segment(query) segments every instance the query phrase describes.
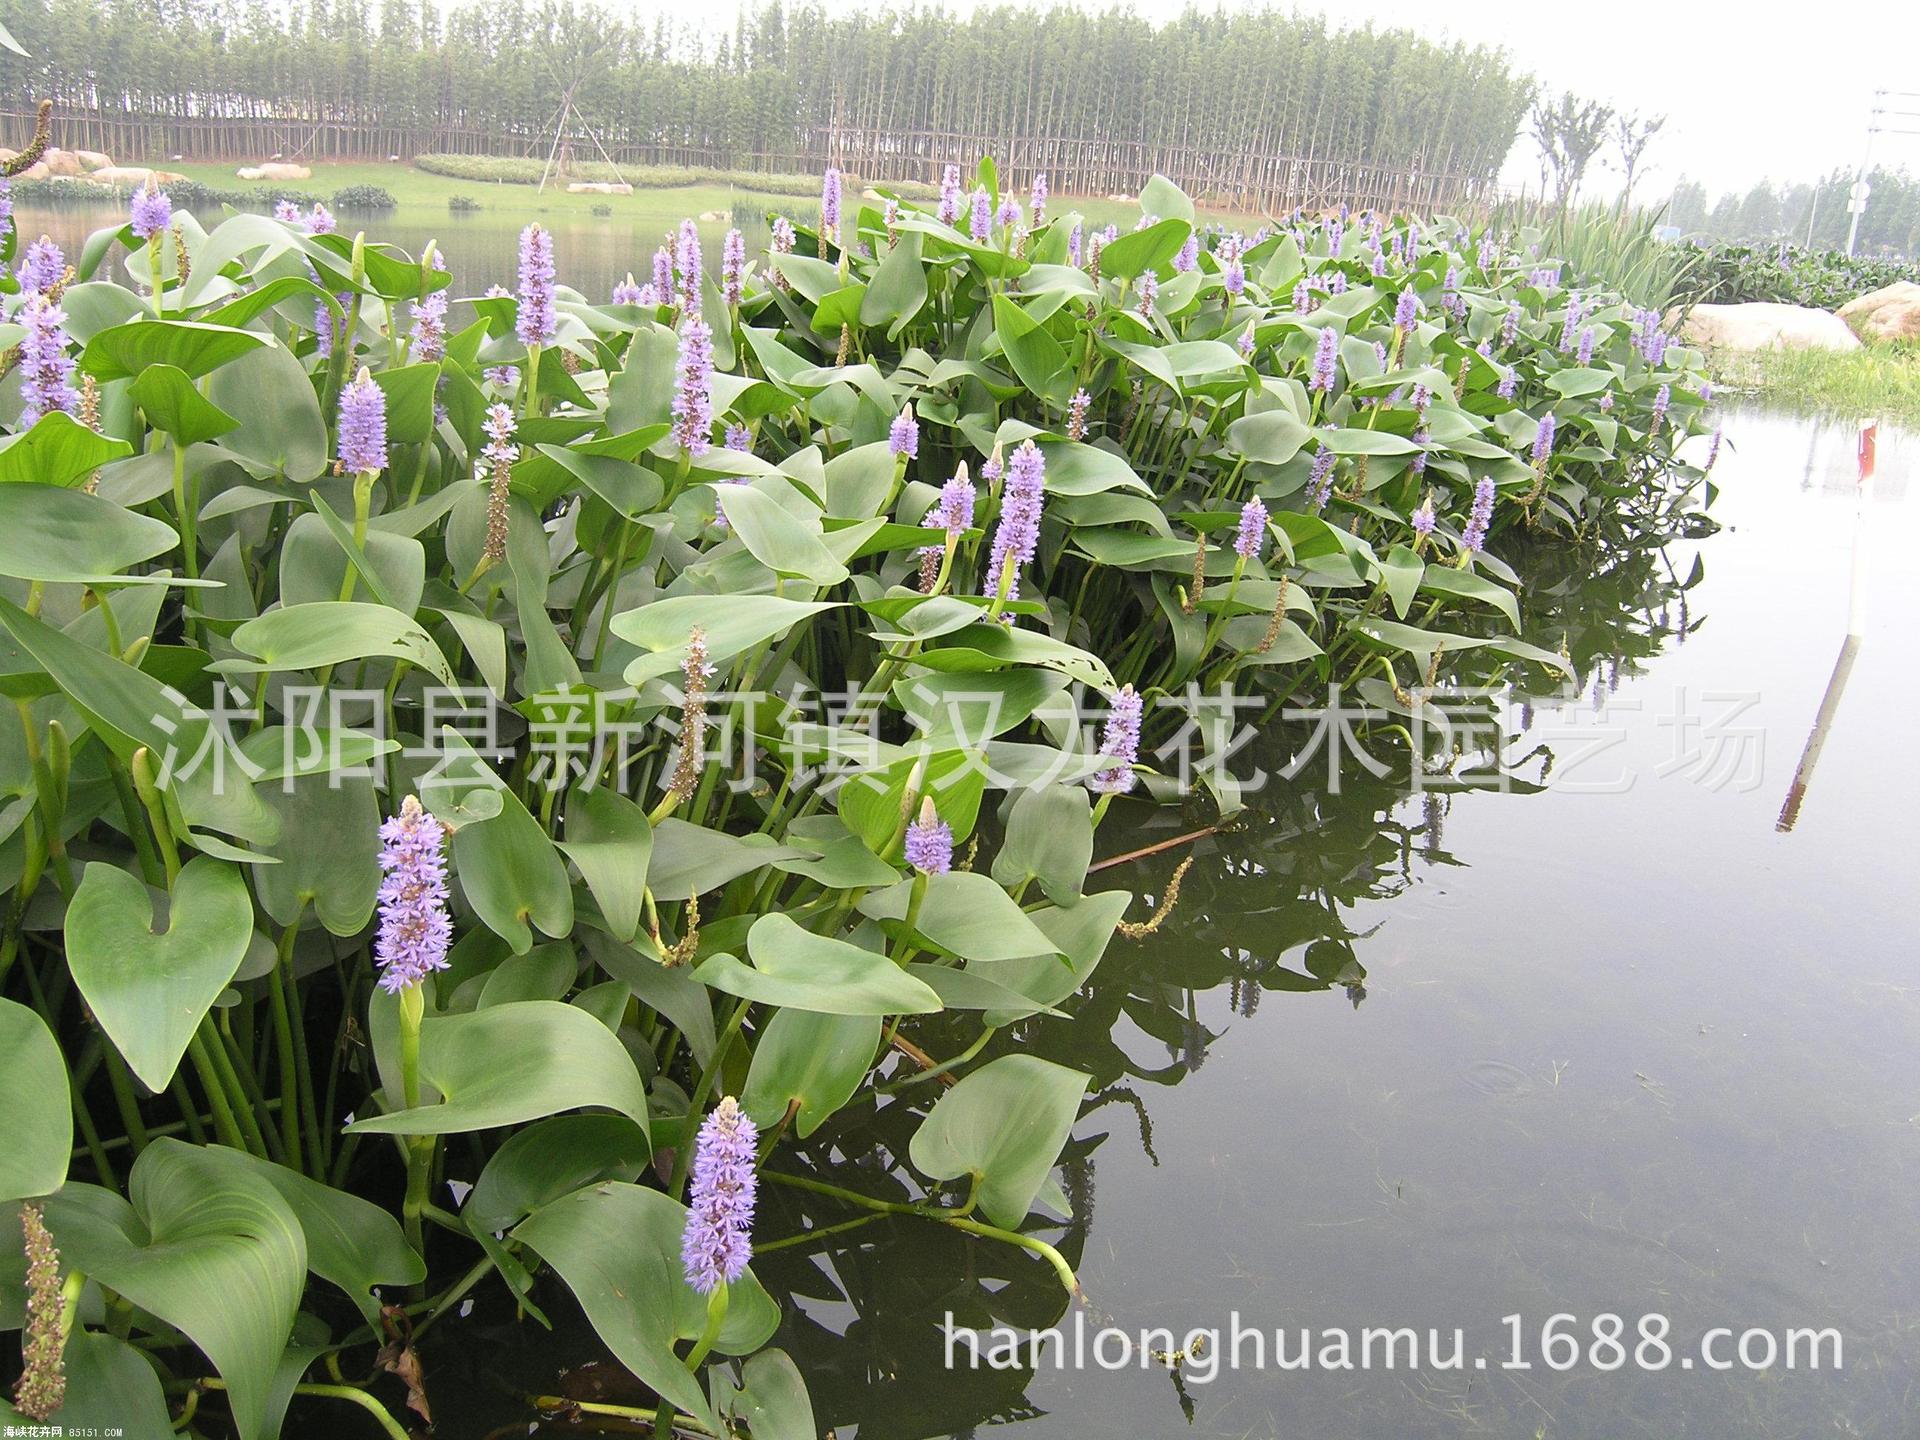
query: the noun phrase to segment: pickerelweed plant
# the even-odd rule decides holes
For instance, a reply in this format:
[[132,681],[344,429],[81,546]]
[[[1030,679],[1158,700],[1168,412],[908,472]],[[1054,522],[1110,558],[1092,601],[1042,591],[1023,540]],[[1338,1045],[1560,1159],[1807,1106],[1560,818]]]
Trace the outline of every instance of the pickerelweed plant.
[[[1217,811],[1237,806],[1231,727],[1193,721],[1196,698],[1221,694],[1284,742],[1295,703],[1340,690],[1364,705],[1354,724],[1427,766],[1422,717],[1448,687],[1518,684],[1569,669],[1558,635],[1520,635],[1518,546],[1588,555],[1683,523],[1705,473],[1679,451],[1707,422],[1700,364],[1627,297],[1582,288],[1526,234],[1492,235],[1443,217],[1304,216],[1248,234],[1196,229],[1189,199],[1156,178],[1132,230],[1098,229],[1033,177],[1016,192],[985,163],[925,207],[828,179],[815,228],[782,219],[757,262],[731,234],[707,270],[692,226],[646,255],[607,304],[567,288],[538,225],[523,237],[519,292],[459,298],[435,246],[418,256],[304,218],[233,215],[210,232],[150,191],[67,266],[2,232],[0,670],[18,717],[1,749],[0,1076],[15,1099],[0,1135],[0,1194],[23,1233],[0,1315],[29,1327],[21,1411],[163,1435],[218,1413],[245,1440],[279,1433],[289,1403],[349,1405],[401,1436],[368,1376],[400,1374],[424,1414],[432,1392],[413,1346],[478,1286],[504,1286],[531,1322],[562,1285],[658,1405],[573,1407],[702,1433],[814,1434],[796,1367],[767,1344],[780,1313],[749,1260],[813,1233],[766,1233],[771,1192],[832,1206],[836,1231],[887,1217],[1017,1249],[1071,1301],[1080,1286],[1036,1209],[1068,1213],[1054,1174],[1089,1077],[1027,1052],[1032,1027],[1074,1001],[1113,939],[1168,923],[1178,876],[1150,921],[1087,877],[1111,811],[1211,792]],[[890,1187],[806,1143],[834,1115],[887,1116]]]

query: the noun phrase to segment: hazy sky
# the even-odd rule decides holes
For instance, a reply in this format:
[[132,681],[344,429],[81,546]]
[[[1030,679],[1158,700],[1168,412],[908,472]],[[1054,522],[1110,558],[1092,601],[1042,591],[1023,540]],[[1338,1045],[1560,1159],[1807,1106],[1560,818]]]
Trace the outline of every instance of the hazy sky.
[[[1501,46],[1548,87],[1606,101],[1619,109],[1670,116],[1643,163],[1648,198],[1670,187],[1681,172],[1704,181],[1710,192],[1746,188],[1764,176],[1780,181],[1810,179],[1838,164],[1858,164],[1875,87],[1920,87],[1913,59],[1920,42],[1920,21],[1913,0],[1836,0],[1816,10],[1696,0],[1610,0],[1602,5],[1458,3],[1446,8],[1429,0],[1363,0],[1331,7],[1307,2],[1292,8],[1327,13],[1341,26],[1403,27],[1425,35]],[[1875,137],[1873,158],[1920,168],[1920,135]],[[1523,139],[1508,162],[1508,181],[1537,183],[1536,151]],[[1133,0],[1120,6],[1160,21],[1181,13],[1188,0]],[[830,11],[874,7],[859,0],[824,0]],[[1617,189],[1617,177],[1589,173],[1592,189]],[[661,0],[625,0],[632,9],[655,14]],[[714,7],[715,24],[730,26],[735,7]],[[946,0],[950,9],[969,11],[985,0]],[[1885,103],[1920,112],[1920,97]],[[1920,131],[1920,117],[1888,122]]]

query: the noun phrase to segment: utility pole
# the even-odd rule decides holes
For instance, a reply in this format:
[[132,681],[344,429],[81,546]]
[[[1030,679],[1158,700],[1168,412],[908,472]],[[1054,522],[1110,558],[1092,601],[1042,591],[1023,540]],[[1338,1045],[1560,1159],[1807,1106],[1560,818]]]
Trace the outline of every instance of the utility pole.
[[1920,135],[1920,128],[1912,125],[1888,125],[1887,120],[1920,121],[1920,110],[1891,109],[1885,102],[1890,98],[1903,101],[1920,101],[1920,91],[1894,91],[1882,88],[1874,91],[1874,103],[1869,113],[1866,144],[1855,182],[1851,188],[1847,207],[1850,217],[1846,253],[1849,258],[1854,257],[1860,220],[1866,209],[1870,188],[1867,178],[1873,139],[1876,134]]

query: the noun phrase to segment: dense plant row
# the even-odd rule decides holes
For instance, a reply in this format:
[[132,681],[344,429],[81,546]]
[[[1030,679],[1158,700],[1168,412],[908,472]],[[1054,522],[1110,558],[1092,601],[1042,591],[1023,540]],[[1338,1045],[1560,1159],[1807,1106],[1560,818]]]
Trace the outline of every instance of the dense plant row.
[[[158,10],[84,0],[0,0],[0,19],[36,59],[0,52],[0,94],[52,96],[66,113],[189,115],[375,123],[424,135],[448,126],[545,147],[564,91],[610,146],[693,148],[732,168],[770,168],[766,158],[813,152],[816,136],[837,129],[972,136],[1003,147],[1027,135],[1084,141],[1073,153],[1093,168],[1119,143],[1213,143],[1247,157],[1311,154],[1327,161],[1493,177],[1511,145],[1530,87],[1496,50],[1438,46],[1403,31],[1330,31],[1322,19],[1262,11],[1232,17],[1193,11],[1161,29],[1129,14],[984,9],[963,19],[935,10],[830,16],[817,5],[763,5],[714,48],[705,26],[635,21],[592,5],[468,4],[443,17],[436,7],[343,3],[290,9],[190,0]],[[1055,174],[1066,189],[1083,177]]]
[[[1483,747],[1435,718],[1442,697],[1569,670],[1561,634],[1525,638],[1508,549],[1525,535],[1587,550],[1676,525],[1703,472],[1677,452],[1705,423],[1698,360],[1618,294],[1567,292],[1534,236],[1344,214],[1250,234],[1196,231],[1188,197],[1155,179],[1127,234],[1002,188],[988,164],[928,206],[859,203],[829,174],[814,227],[775,223],[770,253],[750,262],[737,233],[708,258],[692,223],[605,300],[558,284],[547,234],[527,228],[518,290],[457,300],[446,260],[338,232],[324,212],[232,216],[209,233],[150,191],[69,260],[0,228],[9,379],[0,388],[0,674],[19,717],[0,749],[6,929],[0,947],[1,1182],[0,1324],[26,1327],[19,1412],[157,1437],[225,1413],[244,1440],[278,1433],[289,1405],[357,1406],[394,1436],[402,1427],[366,1387],[391,1372],[429,1401],[415,1343],[478,1286],[504,1287],[535,1322],[565,1289],[672,1424],[776,1440],[815,1433],[802,1377],[769,1342],[780,1307],[751,1270],[756,1202],[775,1189],[830,1207],[837,1227],[887,1216],[987,1248],[1079,1290],[1039,1211],[1069,1212],[1054,1172],[1090,1077],[1029,1052],[1029,1027],[1073,1001],[1115,937],[1181,921],[1088,878],[1112,808],[1206,792],[1234,808],[1239,724],[1352,698],[1340,721],[1408,767],[1468,765]],[[805,1148],[829,1118],[871,1115],[886,1127],[889,1176]],[[1207,696],[1241,697],[1226,720],[1193,711]]]
[[[180,207],[206,210],[228,205],[236,209],[270,210],[283,202],[307,211],[316,204],[349,211],[382,211],[396,208],[397,200],[383,187],[363,184],[344,187],[328,196],[287,186],[265,186],[221,187],[190,180],[168,182],[171,202]],[[12,181],[12,195],[16,202],[97,206],[111,197],[128,202],[137,187],[122,183],[109,185],[77,177],[56,176],[44,179]]]
[[1790,244],[1717,244],[1687,247],[1691,260],[1675,299],[1683,303],[1720,303],[1779,302],[1834,310],[1863,294],[1900,281],[1920,281],[1920,264],[1849,256],[1842,250],[1810,250]]

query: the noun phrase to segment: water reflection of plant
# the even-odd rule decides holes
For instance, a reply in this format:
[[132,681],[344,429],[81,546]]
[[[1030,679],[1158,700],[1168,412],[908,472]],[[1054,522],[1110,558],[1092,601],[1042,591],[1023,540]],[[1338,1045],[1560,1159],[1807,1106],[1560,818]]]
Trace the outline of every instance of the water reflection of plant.
[[[1324,783],[1278,785],[1252,796],[1235,824],[1200,844],[1181,882],[1177,922],[1134,943],[1118,938],[1064,1017],[1035,1016],[998,1030],[984,1054],[1039,1053],[1092,1076],[1074,1137],[1061,1157],[1061,1186],[1072,1213],[1049,1236],[1076,1267],[1096,1219],[1096,1160],[1103,1147],[1136,1145],[1155,1166],[1152,1095],[1196,1073],[1227,1033],[1204,1022],[1200,998],[1223,993],[1234,1014],[1251,1018],[1265,997],[1342,992],[1358,1011],[1369,993],[1364,949],[1384,921],[1361,922],[1362,907],[1395,899],[1415,885],[1420,870],[1460,865],[1445,839],[1448,814],[1471,793],[1433,789],[1415,796],[1404,774],[1344,776],[1337,792]],[[945,1363],[941,1324],[1045,1330],[1072,1313],[1043,1264],[1002,1251],[967,1252],[953,1235],[908,1219],[880,1220],[844,1236],[845,1208],[791,1189],[780,1191],[770,1219],[788,1239],[763,1248],[757,1266],[790,1317],[779,1338],[807,1369],[823,1421],[884,1437],[959,1434],[1040,1414],[1026,1396],[1033,1367],[956,1369]],[[1670,552],[1658,544],[1577,551],[1541,547],[1522,556],[1529,631],[1561,636],[1576,679],[1535,703],[1586,703],[1700,627],[1688,598],[1702,571],[1676,572]],[[867,1193],[907,1205],[927,1198],[904,1163],[905,1147],[924,1105],[927,1085],[843,1110],[795,1157],[816,1177],[850,1161]],[[1179,849],[1132,863],[1112,878],[1155,898],[1183,865]],[[1522,732],[1506,750],[1511,766],[1539,770],[1533,782],[1509,776],[1508,791],[1535,790],[1551,776],[1553,751]],[[1285,764],[1286,746],[1269,742],[1252,758],[1265,765]],[[1168,1062],[1154,1063],[1140,1036],[1157,1041]],[[1099,1324],[1101,1295],[1089,1297],[1089,1318]],[[964,1043],[965,1028],[952,1025],[949,1042]],[[1152,844],[1151,826],[1134,838]]]

